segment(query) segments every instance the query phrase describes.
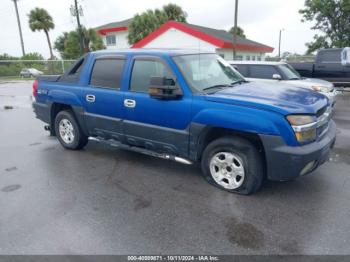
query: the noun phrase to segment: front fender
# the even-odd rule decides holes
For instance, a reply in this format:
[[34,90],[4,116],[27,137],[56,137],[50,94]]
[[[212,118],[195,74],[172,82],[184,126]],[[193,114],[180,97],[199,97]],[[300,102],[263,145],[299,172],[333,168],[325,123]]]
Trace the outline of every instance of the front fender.
[[224,109],[203,109],[194,116],[193,122],[196,123],[207,126],[229,129],[241,132],[270,135],[281,136],[288,145],[295,145],[294,133],[291,127],[285,118],[280,114],[270,111],[260,110],[253,108],[234,107],[236,108]]

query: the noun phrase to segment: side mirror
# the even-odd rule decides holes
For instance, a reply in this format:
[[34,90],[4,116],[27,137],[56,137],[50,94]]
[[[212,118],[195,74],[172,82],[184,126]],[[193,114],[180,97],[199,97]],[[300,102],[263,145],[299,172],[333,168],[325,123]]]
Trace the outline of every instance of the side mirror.
[[272,77],[272,79],[277,80],[282,80],[282,78],[280,74],[273,74]]
[[176,85],[176,81],[175,80],[171,78],[159,77],[151,77],[150,84],[150,86],[148,90],[149,96],[156,99],[169,100],[176,99],[180,98],[183,94],[181,88]]

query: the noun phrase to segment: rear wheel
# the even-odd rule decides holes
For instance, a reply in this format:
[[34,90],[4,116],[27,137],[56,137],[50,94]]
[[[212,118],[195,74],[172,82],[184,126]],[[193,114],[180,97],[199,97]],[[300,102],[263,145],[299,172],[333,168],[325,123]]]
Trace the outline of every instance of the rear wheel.
[[62,111],[57,114],[55,121],[55,131],[56,135],[62,146],[68,149],[75,150],[81,149],[86,145],[88,141],[88,137],[83,133],[74,116],[71,111]]
[[263,168],[261,156],[255,146],[244,138],[229,136],[217,139],[210,143],[203,152],[201,166],[203,175],[208,182],[224,190],[247,195],[256,192],[261,186],[263,178]]

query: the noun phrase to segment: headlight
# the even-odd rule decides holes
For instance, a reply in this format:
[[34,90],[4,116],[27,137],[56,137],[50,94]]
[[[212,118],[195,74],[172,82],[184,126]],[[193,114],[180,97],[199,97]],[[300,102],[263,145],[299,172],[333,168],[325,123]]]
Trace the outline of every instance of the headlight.
[[316,139],[317,121],[315,117],[310,115],[290,115],[286,117],[288,121],[291,125],[294,131],[296,138],[299,143],[304,143],[313,141]]
[[321,92],[325,93],[330,92],[330,88],[329,88],[325,86],[312,86],[312,88],[314,91]]

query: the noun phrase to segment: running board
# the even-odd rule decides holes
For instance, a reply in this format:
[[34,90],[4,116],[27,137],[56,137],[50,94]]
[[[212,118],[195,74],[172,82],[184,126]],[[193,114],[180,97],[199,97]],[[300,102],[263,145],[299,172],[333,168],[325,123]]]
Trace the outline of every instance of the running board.
[[184,158],[183,158],[176,156],[167,154],[163,154],[159,153],[146,149],[138,147],[126,145],[121,143],[114,140],[105,140],[101,138],[95,137],[89,137],[88,139],[92,141],[96,141],[97,142],[106,144],[115,147],[143,154],[151,156],[168,160],[170,160],[184,164],[191,165],[193,164],[193,162]]

